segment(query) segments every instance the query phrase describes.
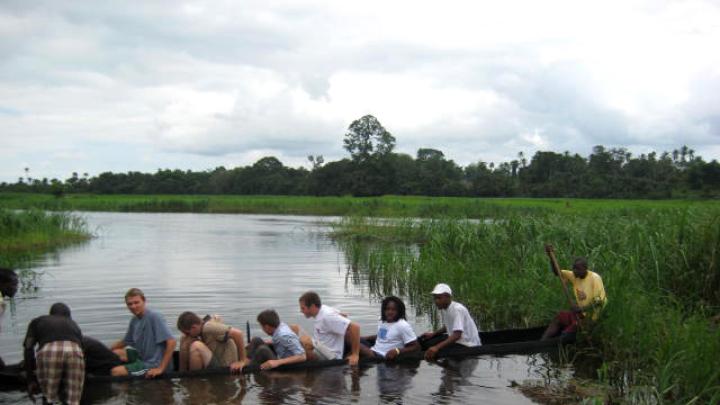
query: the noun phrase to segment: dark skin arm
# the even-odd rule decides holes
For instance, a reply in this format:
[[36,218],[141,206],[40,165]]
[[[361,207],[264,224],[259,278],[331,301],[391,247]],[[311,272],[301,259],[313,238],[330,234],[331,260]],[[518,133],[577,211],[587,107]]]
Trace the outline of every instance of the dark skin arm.
[[449,335],[447,339],[444,340],[436,345],[429,348],[425,353],[425,359],[429,361],[435,359],[436,356],[439,350],[458,341],[462,336],[462,331],[455,331]]
[[392,350],[386,353],[385,358],[388,360],[392,360],[401,354],[406,353],[417,351],[421,351],[421,346],[417,340],[409,343],[402,348],[403,349]]

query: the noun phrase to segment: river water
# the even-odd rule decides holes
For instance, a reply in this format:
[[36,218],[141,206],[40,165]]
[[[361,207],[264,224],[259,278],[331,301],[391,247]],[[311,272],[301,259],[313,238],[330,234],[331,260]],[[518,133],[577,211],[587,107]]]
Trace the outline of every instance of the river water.
[[[250,321],[252,336],[264,336],[254,320],[260,310],[274,307],[286,323],[297,323],[311,331],[311,324],[299,311],[297,300],[304,291],[313,290],[319,293],[324,303],[340,309],[361,325],[362,335],[375,334],[379,312],[379,298],[369,296],[367,285],[348,275],[345,255],[327,235],[329,218],[259,215],[82,213],[95,237],[87,243],[47,255],[33,266],[40,275],[6,306],[0,334],[0,354],[7,363],[16,363],[22,356],[20,348],[29,320],[46,313],[53,302],[63,301],[71,307],[73,317],[84,333],[109,344],[123,336],[131,315],[125,307],[123,296],[128,287],[139,287],[146,293],[148,307],[162,313],[179,341],[179,333],[174,325],[179,314],[187,309],[200,314],[221,314],[226,323],[245,330],[246,321]],[[85,402],[101,404],[132,403],[329,403],[402,403],[415,404],[460,403],[516,404],[531,402],[510,386],[511,381],[546,378],[552,369],[542,355],[529,356],[485,357],[437,364],[425,362],[412,365],[375,365],[358,369],[339,367],[303,372],[268,372],[244,377],[228,376],[197,379],[146,381],[85,386]],[[429,318],[408,307],[408,320],[419,334],[430,329]],[[22,392],[0,392],[0,403],[32,403]]]

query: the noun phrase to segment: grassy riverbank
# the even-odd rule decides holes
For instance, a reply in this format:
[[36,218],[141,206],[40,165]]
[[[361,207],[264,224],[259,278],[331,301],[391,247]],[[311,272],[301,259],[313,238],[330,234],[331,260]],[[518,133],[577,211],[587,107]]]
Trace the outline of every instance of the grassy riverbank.
[[63,212],[49,213],[35,209],[23,211],[12,211],[0,208],[0,266],[17,267],[39,254],[64,246],[86,240],[90,235],[83,220],[77,216]]
[[602,317],[584,344],[593,353],[600,354],[603,362],[597,373],[600,380],[609,383],[617,400],[687,403],[717,403],[720,399],[720,330],[709,319],[720,311],[720,208],[712,204],[679,207],[669,202],[668,207],[641,208],[611,207],[567,213],[557,209],[536,216],[520,211],[497,217],[491,222],[444,220],[378,222],[370,219],[348,218],[335,230],[359,278],[369,278],[371,290],[380,295],[394,293],[407,294],[421,311],[431,306],[429,292],[436,282],[449,282],[459,300],[468,305],[484,329],[546,324],[557,310],[565,306],[559,282],[551,273],[543,247],[546,242],[555,245],[562,265],[567,268],[574,254],[588,256],[591,266],[603,276],[609,300]]
[[639,208],[684,208],[692,206],[709,206],[718,203],[713,201],[691,200],[599,200],[577,199],[479,198],[397,196],[369,197],[365,198],[351,197],[263,196],[189,196],[167,195],[112,195],[70,194],[59,198],[44,194],[16,193],[0,193],[0,208],[25,209],[32,207],[45,210],[64,211],[157,212],[236,213],[346,216],[353,215],[384,217],[405,217],[428,218],[443,217],[466,218],[484,218],[502,216],[520,212],[534,215],[553,212],[572,213],[595,212],[599,210],[619,210]]

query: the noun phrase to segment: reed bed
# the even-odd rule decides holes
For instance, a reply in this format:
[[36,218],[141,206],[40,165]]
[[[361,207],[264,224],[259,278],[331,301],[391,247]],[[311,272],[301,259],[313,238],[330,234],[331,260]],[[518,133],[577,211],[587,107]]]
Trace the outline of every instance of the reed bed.
[[27,262],[37,255],[62,246],[83,241],[90,237],[85,221],[76,215],[63,212],[50,213],[35,209],[23,211],[15,211],[0,209],[0,266],[17,267]]
[[432,313],[429,291],[436,282],[447,282],[452,286],[457,298],[468,306],[482,328],[491,329],[545,324],[565,305],[559,282],[550,270],[542,245],[551,242],[557,249],[559,262],[567,268],[574,256],[587,256],[593,269],[603,277],[609,301],[598,323],[590,330],[585,329],[581,347],[603,359],[597,370],[598,379],[609,384],[614,399],[629,401],[650,399],[654,402],[685,403],[708,403],[720,401],[720,329],[709,319],[720,312],[720,208],[709,205],[700,207],[647,209],[634,207],[567,214],[556,213],[532,215],[523,212],[495,217],[491,222],[448,219],[382,221],[358,217],[345,218],[334,229],[340,244],[347,251],[351,269],[367,277],[372,291],[378,295],[398,293],[408,296],[420,312]]

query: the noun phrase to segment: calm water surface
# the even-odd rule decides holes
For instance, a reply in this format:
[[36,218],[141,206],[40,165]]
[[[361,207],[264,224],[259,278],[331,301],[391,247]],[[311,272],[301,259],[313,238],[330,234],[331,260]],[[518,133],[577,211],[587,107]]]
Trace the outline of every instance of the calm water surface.
[[[311,324],[299,312],[297,298],[311,288],[319,293],[326,304],[339,308],[360,324],[363,335],[376,333],[379,310],[378,298],[368,296],[367,286],[347,278],[345,256],[326,235],[328,218],[250,215],[83,213],[96,238],[83,245],[69,248],[48,256],[35,265],[35,270],[41,273],[34,289],[23,291],[5,308],[0,335],[0,353],[8,364],[21,360],[20,346],[29,320],[46,312],[52,303],[62,301],[68,304],[83,333],[109,344],[123,336],[130,318],[122,297],[129,287],[144,289],[149,307],[163,314],[178,339],[175,321],[182,311],[191,310],[199,314],[221,314],[227,323],[244,330],[246,321],[250,321],[253,336],[263,334],[253,320],[261,309],[276,308],[284,322],[299,323],[308,331]],[[348,367],[337,367],[306,372],[271,372],[248,376],[107,384],[86,387],[86,402],[102,404],[138,403],[390,403],[481,403],[515,404],[531,402],[509,386],[511,380],[542,378],[548,373],[545,358],[538,356],[511,356],[501,358],[489,357],[433,364],[425,362],[401,366],[379,365],[353,370]],[[408,308],[409,320],[419,334],[430,329],[429,319]],[[31,403],[22,392],[0,392],[0,403]]]

